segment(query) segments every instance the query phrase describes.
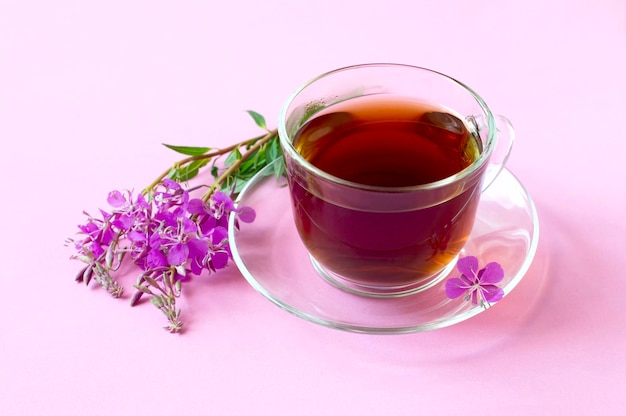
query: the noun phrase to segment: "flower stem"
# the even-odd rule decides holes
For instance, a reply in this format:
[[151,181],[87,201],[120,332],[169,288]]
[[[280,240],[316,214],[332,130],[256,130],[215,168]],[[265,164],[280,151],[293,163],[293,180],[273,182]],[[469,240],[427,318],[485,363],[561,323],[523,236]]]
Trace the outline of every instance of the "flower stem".
[[242,141],[227,147],[218,149],[214,151],[200,155],[189,156],[176,162],[170,167],[159,175],[153,182],[141,191],[143,195],[147,194],[157,186],[162,180],[168,176],[173,169],[177,169],[185,165],[198,160],[211,159],[228,153],[237,148],[245,146],[250,146],[261,140],[269,141],[268,136],[273,133],[272,137],[276,135],[276,129],[273,132]]
[[203,195],[202,200],[206,203],[216,190],[220,188],[224,181],[226,181],[241,165],[245,161],[264,145],[277,136],[277,131],[275,128],[259,138],[254,139],[255,141],[253,145],[247,149],[245,153],[231,165],[216,179],[207,192]]

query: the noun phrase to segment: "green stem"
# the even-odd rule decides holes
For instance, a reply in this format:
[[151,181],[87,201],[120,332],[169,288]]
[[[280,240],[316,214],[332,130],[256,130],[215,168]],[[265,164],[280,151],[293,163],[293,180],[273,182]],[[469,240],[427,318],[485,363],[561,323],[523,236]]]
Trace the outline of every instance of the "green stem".
[[162,180],[168,176],[173,169],[177,169],[194,161],[215,158],[230,152],[237,148],[245,146],[250,146],[265,138],[269,135],[258,136],[232,145],[227,147],[223,148],[201,155],[190,156],[176,162],[169,168],[160,175],[149,185],[140,192],[144,195],[147,194],[157,186]]
[[251,156],[264,145],[277,136],[277,130],[275,129],[270,131],[265,135],[256,139],[256,142],[243,153],[241,158],[237,160],[231,165],[216,179],[207,192],[203,195],[202,200],[206,203],[216,190],[220,188],[223,182],[227,180],[233,173],[237,171],[243,162]]

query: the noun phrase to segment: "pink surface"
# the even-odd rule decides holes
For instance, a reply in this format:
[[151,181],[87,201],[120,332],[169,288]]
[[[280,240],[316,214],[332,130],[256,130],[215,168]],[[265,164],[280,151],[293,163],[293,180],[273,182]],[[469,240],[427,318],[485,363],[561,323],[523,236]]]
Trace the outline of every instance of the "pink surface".
[[[626,6],[622,0],[501,2],[497,1],[242,1],[220,2],[123,1],[93,2],[62,0],[54,2],[1,0],[0,4],[0,165],[4,174],[0,229],[4,238],[0,279],[3,289],[0,318],[0,415],[278,414],[313,415],[331,414],[448,415],[622,414],[626,404],[623,388],[626,372],[626,304],[623,300],[626,236],[624,187],[626,140],[623,126],[626,107]],[[377,61],[399,62],[433,68],[460,79],[479,92],[495,112],[511,118],[518,137],[508,166],[533,195],[541,221],[541,238],[536,259],[521,284],[498,305],[469,321],[437,331],[398,336],[377,336],[346,333],[311,324],[276,307],[251,288],[235,267],[188,286],[182,299],[187,332],[178,337],[162,330],[163,317],[149,304],[130,309],[127,300],[115,301],[100,290],[77,285],[73,279],[80,265],[67,259],[71,252],[62,244],[83,218],[80,212],[106,206],[106,194],[114,188],[143,188],[176,157],[159,143],[220,146],[259,132],[243,110],[259,110],[274,127],[281,104],[296,87],[313,76],[344,65]]]

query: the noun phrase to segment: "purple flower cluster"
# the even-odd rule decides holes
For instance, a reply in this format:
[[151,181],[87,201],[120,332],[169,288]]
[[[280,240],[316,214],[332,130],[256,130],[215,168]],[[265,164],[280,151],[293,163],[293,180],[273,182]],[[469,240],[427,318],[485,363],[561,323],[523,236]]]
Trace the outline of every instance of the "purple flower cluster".
[[227,227],[229,214],[234,212],[240,222],[252,222],[255,218],[255,211],[249,207],[236,207],[229,195],[219,191],[214,192],[209,200],[194,198],[176,181],[164,179],[156,189],[146,195],[140,194],[134,199],[131,192],[112,191],[106,199],[112,208],[111,212],[100,210],[102,218],[97,219],[89,215],[86,224],[78,226],[85,238],[74,242],[77,253],[72,257],[87,263],[76,279],[88,283],[93,278],[114,296],[119,297],[122,293],[122,287],[111,277],[111,272],[117,270],[125,257],[129,256],[142,272],[135,286],[138,290],[130,304],[135,304],[143,294],[151,295],[151,302],[166,314],[171,323],[167,328],[178,333],[182,324],[178,318],[179,312],[175,307],[175,299],[180,293],[181,283],[190,280],[193,275],[199,276],[206,269],[209,273],[225,268],[232,257],[229,244]]

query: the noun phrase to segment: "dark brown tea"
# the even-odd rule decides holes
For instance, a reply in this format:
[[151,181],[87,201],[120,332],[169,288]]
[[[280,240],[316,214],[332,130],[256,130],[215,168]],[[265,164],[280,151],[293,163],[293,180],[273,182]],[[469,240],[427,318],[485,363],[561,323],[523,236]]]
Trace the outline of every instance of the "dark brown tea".
[[[363,194],[362,198],[384,198],[386,193],[398,192],[396,188],[428,184],[451,176],[470,166],[481,154],[481,143],[460,118],[441,108],[400,98],[362,97],[337,104],[321,112],[302,126],[293,141],[294,148],[309,162],[330,175],[358,184],[379,187]],[[438,272],[457,255],[467,239],[473,225],[480,192],[479,183],[474,183],[453,197],[433,206],[411,210],[377,209],[353,209],[348,206],[329,202],[316,191],[313,179],[299,180],[292,176],[290,180],[297,228],[310,253],[324,268],[352,282],[367,286],[401,287]],[[368,206],[365,199],[360,206]]]

